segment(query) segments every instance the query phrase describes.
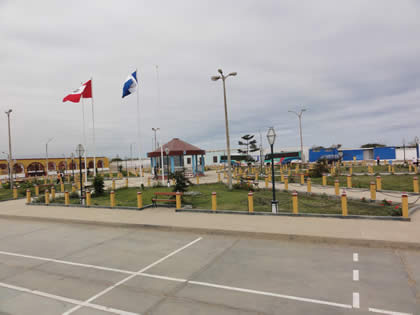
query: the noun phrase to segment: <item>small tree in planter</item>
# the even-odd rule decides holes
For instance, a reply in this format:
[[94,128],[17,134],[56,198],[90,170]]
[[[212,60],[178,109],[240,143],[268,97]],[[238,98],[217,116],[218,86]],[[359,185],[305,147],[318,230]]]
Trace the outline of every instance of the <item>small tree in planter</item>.
[[175,179],[175,185],[173,189],[173,192],[181,192],[183,193],[187,191],[188,190],[188,186],[193,184],[185,177],[185,175],[184,171],[177,171],[170,176],[174,179]]
[[96,175],[93,181],[93,183],[95,194],[96,195],[98,196],[103,194],[104,192],[104,180],[102,176],[100,175]]

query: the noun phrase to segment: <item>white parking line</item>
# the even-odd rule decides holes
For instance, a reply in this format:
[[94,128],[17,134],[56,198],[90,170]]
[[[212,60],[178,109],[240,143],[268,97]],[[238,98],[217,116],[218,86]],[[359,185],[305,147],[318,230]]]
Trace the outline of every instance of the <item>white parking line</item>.
[[373,308],[369,308],[369,311],[372,312],[378,313],[380,314],[397,315],[412,315],[411,313],[407,313],[397,312],[385,310]]
[[360,296],[358,292],[353,292],[353,308],[360,308]]
[[64,297],[47,293],[41,291],[28,289],[26,288],[8,284],[0,282],[0,287],[2,287],[18,291],[51,299],[72,304],[81,305],[91,308],[111,313],[122,315],[139,315],[141,314],[129,312],[117,309],[91,303],[84,304],[84,302],[79,300]]
[[68,315],[79,309],[84,306],[84,303],[90,303],[90,302],[107,293],[113,289],[128,281],[137,275],[144,272],[160,263],[181,251],[185,249],[194,244],[202,239],[201,236],[193,241],[178,249],[172,252],[164,257],[149,265],[140,270],[136,273],[129,276],[125,278],[113,285],[95,295],[88,299],[82,304],[78,305],[67,311],[62,314],[64,315]]
[[286,299],[313,303],[317,304],[321,304],[338,307],[351,309],[353,305],[332,302],[314,299],[300,297],[288,295],[279,294],[268,292],[241,288],[222,285],[213,284],[204,282],[192,281],[188,281],[188,283],[193,284],[210,287],[241,292],[249,293],[268,296],[277,297]]
[[358,262],[359,260],[359,258],[358,253],[353,253],[353,260],[354,262]]
[[353,270],[353,281],[359,281],[359,270]]

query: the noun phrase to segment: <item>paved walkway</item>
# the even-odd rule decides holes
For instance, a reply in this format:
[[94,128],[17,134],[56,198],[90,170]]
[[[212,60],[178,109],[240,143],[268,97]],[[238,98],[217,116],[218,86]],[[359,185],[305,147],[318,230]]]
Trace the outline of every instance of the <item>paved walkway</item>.
[[180,213],[168,208],[152,208],[141,211],[125,210],[111,210],[107,209],[45,206],[26,206],[24,200],[0,202],[0,217],[57,220],[61,221],[138,226],[152,226],[160,228],[198,232],[218,233],[234,235],[281,239],[297,239],[317,241],[340,242],[357,245],[370,245],[404,247],[420,249],[420,210],[413,214],[411,222],[323,218],[257,216],[222,214]]

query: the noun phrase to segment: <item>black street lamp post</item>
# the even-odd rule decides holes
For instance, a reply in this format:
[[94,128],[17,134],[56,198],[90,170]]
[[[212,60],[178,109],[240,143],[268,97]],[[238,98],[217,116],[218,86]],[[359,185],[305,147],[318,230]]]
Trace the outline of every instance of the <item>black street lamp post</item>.
[[84,204],[84,200],[83,185],[82,166],[82,157],[84,153],[84,148],[82,144],[79,144],[76,149],[76,152],[79,157],[79,161],[80,179],[80,203],[83,204]]
[[274,144],[276,136],[276,135],[275,131],[273,127],[270,127],[267,134],[267,138],[271,148],[271,163],[272,183],[272,192],[273,196],[272,203],[272,212],[277,214],[278,210],[278,201],[276,200],[275,189],[275,182],[274,163]]

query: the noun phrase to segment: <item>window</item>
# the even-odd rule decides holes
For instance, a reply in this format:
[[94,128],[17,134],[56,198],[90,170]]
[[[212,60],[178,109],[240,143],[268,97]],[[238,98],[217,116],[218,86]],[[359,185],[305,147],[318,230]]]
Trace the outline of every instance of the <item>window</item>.
[[217,163],[218,161],[218,160],[217,156],[213,156],[213,163]]
[[188,165],[191,164],[191,158],[187,158],[187,163]]

